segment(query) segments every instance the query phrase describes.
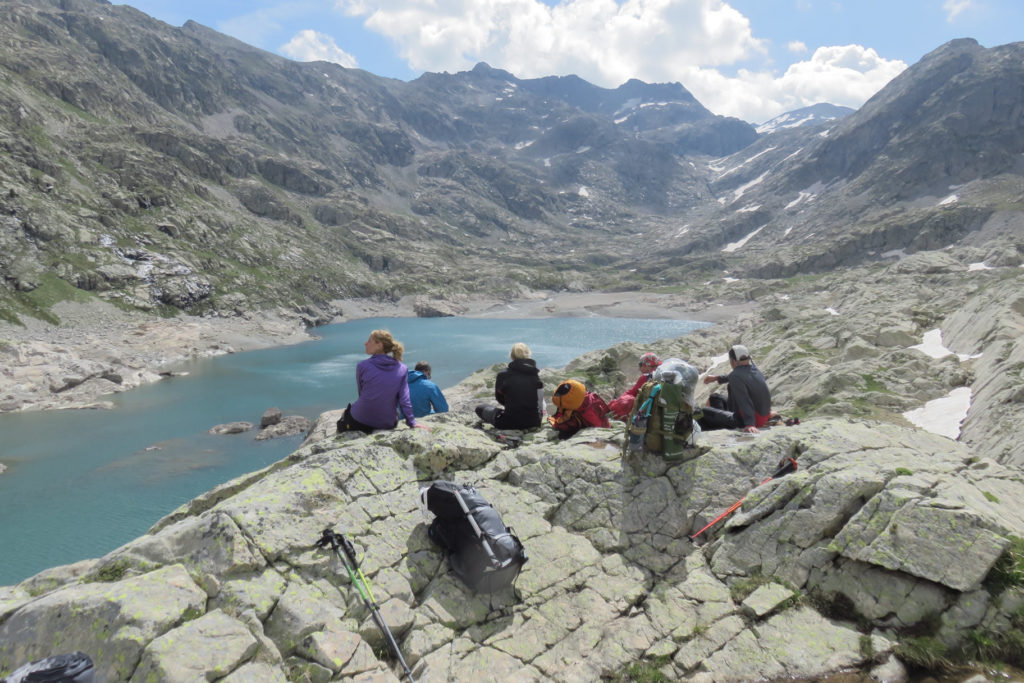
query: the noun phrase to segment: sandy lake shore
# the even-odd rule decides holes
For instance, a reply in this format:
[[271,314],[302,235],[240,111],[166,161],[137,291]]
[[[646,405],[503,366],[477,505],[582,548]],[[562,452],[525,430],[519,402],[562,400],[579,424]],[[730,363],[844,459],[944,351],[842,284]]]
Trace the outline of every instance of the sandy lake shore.
[[[158,380],[175,364],[184,360],[307,341],[315,334],[298,314],[282,309],[229,317],[204,317],[184,316],[162,319],[96,302],[85,305],[62,303],[52,311],[62,322],[56,326],[28,317],[19,325],[0,321],[0,412],[73,408],[101,408],[110,406],[100,397]],[[493,297],[465,295],[454,299],[436,300],[421,296],[405,297],[394,302],[362,299],[332,301],[335,323],[370,317],[409,317],[450,314],[476,318],[612,317],[698,320],[715,323],[728,321],[750,308],[751,303],[727,304],[712,303],[695,310],[691,301],[678,295],[640,292],[536,292],[520,298],[504,300]]]

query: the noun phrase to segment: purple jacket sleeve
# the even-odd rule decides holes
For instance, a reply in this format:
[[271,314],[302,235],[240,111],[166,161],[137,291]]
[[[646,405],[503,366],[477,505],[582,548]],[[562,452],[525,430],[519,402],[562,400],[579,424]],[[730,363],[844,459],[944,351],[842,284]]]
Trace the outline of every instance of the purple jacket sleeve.
[[[405,418],[406,424],[410,427],[415,427],[416,423],[411,403],[407,378],[401,381],[398,395],[400,408]],[[404,365],[403,370],[404,373]]]

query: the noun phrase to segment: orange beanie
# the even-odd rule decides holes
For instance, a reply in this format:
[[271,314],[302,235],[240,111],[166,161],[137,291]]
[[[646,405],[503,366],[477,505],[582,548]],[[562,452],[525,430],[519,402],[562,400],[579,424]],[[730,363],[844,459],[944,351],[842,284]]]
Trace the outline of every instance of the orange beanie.
[[552,400],[555,406],[564,410],[578,410],[582,405],[587,393],[584,384],[576,380],[569,379],[562,382],[555,391]]

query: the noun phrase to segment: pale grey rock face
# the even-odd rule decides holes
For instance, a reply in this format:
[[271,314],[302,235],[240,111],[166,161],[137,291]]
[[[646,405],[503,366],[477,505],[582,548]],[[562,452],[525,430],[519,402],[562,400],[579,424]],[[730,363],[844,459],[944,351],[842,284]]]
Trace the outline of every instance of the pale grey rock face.
[[[765,431],[752,440],[727,431],[702,434],[704,454],[678,465],[649,454],[624,459],[621,429],[587,429],[563,443],[546,430],[526,434],[521,446],[509,449],[457,415],[433,421],[431,431],[406,429],[312,442],[278,464],[226,484],[181,508],[142,537],[75,572],[59,572],[0,591],[0,672],[60,648],[90,652],[106,680],[273,680],[398,677],[402,672],[374,655],[387,647],[338,557],[312,545],[329,526],[351,539],[381,611],[417,676],[425,680],[594,680],[646,657],[661,656],[665,673],[674,679],[715,681],[819,675],[884,662],[894,650],[897,629],[940,615],[944,638],[955,643],[964,623],[1000,629],[1024,595],[990,593],[984,580],[1009,536],[1022,534],[1024,523],[1013,500],[1024,496],[1024,477],[992,461],[975,462],[967,447],[941,437],[884,423],[822,418]],[[427,537],[417,493],[424,482],[443,477],[475,485],[515,529],[530,556],[512,591],[472,596]],[[874,633],[816,612],[800,595],[845,600]],[[743,496],[741,509],[692,543],[687,537]],[[798,471],[760,486],[782,456],[797,458]],[[1003,504],[983,495],[997,489]]]
[[147,645],[186,620],[205,613],[206,595],[180,564],[172,564],[114,583],[86,583],[67,586],[30,601],[5,618],[0,628],[0,667],[9,672],[15,665],[61,652],[79,650],[89,653],[103,653],[93,657],[97,678],[111,681],[127,681],[133,675]]
[[213,426],[207,432],[211,434],[224,435],[230,435],[244,433],[254,428],[253,423],[245,421],[237,421]]
[[275,425],[281,422],[283,416],[282,412],[279,408],[273,407],[267,409],[262,416],[260,422],[260,428],[264,429],[270,426]]
[[260,645],[247,625],[219,610],[213,610],[200,617],[154,639],[145,650],[142,659],[131,680],[135,681],[160,680],[169,681],[201,680],[226,675],[253,657]]
[[463,312],[464,309],[458,305],[446,301],[442,299],[428,299],[421,297],[417,297],[414,301],[414,311],[418,317],[432,318],[437,317],[450,317],[458,315]]
[[257,440],[263,440],[291,436],[298,434],[306,434],[313,427],[313,422],[305,417],[292,415],[281,418],[275,423],[262,428],[255,438]]

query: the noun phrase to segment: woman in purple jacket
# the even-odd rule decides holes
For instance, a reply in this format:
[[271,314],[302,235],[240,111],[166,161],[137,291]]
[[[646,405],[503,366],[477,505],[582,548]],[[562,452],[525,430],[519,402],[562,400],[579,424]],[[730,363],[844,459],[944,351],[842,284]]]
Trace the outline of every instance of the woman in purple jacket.
[[396,415],[399,407],[408,427],[423,427],[416,424],[410,400],[407,379],[407,368],[401,361],[404,350],[402,343],[394,339],[388,330],[373,330],[365,344],[365,350],[370,357],[358,363],[356,370],[358,397],[356,401],[348,405],[337,425],[338,432],[357,430],[369,433],[376,429],[394,429],[397,424]]

